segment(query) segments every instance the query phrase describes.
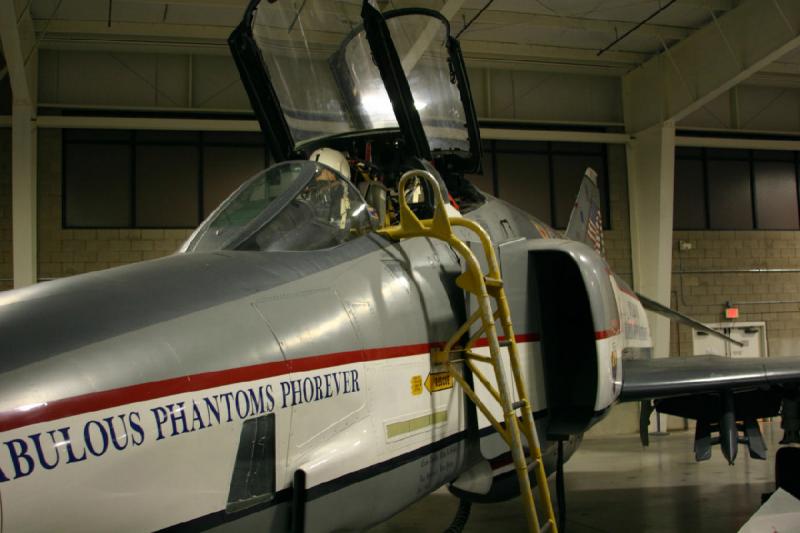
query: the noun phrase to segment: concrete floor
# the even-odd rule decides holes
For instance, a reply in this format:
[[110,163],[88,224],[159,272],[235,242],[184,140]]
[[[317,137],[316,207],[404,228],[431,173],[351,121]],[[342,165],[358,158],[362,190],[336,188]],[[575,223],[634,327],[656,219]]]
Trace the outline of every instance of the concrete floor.
[[[587,438],[566,466],[567,532],[575,533],[634,531],[663,532],[702,531],[708,533],[737,531],[760,506],[761,494],[774,489],[774,454],[782,434],[778,419],[761,425],[769,451],[768,461],[750,459],[745,446],[740,446],[736,464],[730,467],[715,446],[711,461],[695,463],[693,453],[693,431],[674,432],[662,437],[651,437],[650,448],[642,448],[637,435],[596,438]],[[441,532],[446,528],[456,509],[457,500],[443,488],[379,526],[371,529],[370,533]],[[524,531],[526,526],[519,501],[515,500],[489,505],[474,505],[465,532],[508,531]]]

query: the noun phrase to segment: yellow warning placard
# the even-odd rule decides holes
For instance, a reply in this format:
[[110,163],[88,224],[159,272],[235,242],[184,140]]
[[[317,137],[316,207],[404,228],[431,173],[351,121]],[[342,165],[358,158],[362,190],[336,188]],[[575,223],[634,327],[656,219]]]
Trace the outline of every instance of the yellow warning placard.
[[411,389],[412,395],[416,396],[422,394],[423,390],[423,386],[422,379],[420,375],[414,375],[411,379]]
[[446,372],[442,372],[440,373],[432,373],[428,375],[425,381],[425,387],[430,393],[453,388],[454,381],[453,376]]

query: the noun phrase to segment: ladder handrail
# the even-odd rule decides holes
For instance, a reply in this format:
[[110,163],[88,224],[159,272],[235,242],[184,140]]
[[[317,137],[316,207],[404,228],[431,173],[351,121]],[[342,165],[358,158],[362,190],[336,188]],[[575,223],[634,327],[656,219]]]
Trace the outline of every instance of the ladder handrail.
[[[456,280],[458,286],[477,298],[478,308],[437,353],[432,355],[434,362],[443,363],[467,396],[480,410],[509,446],[518,476],[521,496],[531,532],[539,533],[540,529],[528,472],[528,464],[521,441],[520,426],[515,410],[522,409],[521,424],[534,465],[538,488],[547,512],[547,521],[544,528],[557,533],[557,527],[531,406],[521,372],[516,340],[510,316],[510,310],[503,286],[500,269],[491,239],[487,231],[474,221],[460,217],[448,218],[438,181],[428,172],[423,170],[412,170],[403,174],[398,184],[400,225],[378,230],[381,234],[396,240],[412,237],[427,237],[445,241],[464,259],[466,268]],[[456,344],[478,320],[482,322],[477,334],[471,336],[463,350],[463,361],[502,408],[505,425],[499,422],[471,386],[455,368],[450,356]],[[413,177],[423,177],[433,190],[434,210],[432,219],[420,220],[408,205],[404,188]],[[480,264],[472,250],[453,232],[452,226],[460,226],[476,234],[483,248],[488,267],[488,274],[484,275]],[[495,323],[499,319],[502,326],[519,400],[515,405],[500,356],[501,348]],[[475,365],[474,361],[486,362],[486,358],[472,352],[475,343],[485,335],[490,353],[489,361],[494,371],[497,388],[492,387],[491,383]],[[497,301],[497,310],[493,312],[490,297]]]

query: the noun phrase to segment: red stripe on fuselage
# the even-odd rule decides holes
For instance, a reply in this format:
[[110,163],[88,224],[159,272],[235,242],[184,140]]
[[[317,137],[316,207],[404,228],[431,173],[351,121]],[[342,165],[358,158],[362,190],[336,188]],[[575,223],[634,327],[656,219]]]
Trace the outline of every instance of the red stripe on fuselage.
[[600,340],[612,337],[618,335],[621,331],[619,320],[614,319],[611,323],[612,327],[609,329],[594,332],[596,340]]
[[[228,385],[285,375],[295,372],[304,372],[359,362],[384,360],[399,357],[421,354],[435,347],[441,347],[445,343],[424,343],[409,345],[367,349],[321,355],[202,373],[134,385],[61,399],[34,406],[25,406],[24,410],[18,409],[0,413],[0,433],[30,425],[149,400]],[[516,342],[529,342],[538,341],[538,334],[518,334]]]
[[615,336],[620,333],[620,328],[611,329],[599,331],[595,332],[596,340],[601,340]]

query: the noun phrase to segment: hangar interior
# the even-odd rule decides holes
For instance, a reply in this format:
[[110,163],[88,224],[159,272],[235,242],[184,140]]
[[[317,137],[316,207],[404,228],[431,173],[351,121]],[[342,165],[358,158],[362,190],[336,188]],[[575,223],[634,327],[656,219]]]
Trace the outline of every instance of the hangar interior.
[[[800,345],[800,217],[798,213],[798,152],[800,148],[800,59],[798,29],[800,10],[792,1],[682,0],[674,1],[572,0],[568,2],[504,0],[488,3],[476,0],[438,0],[432,5],[448,17],[456,34],[479,15],[460,36],[483,137],[483,174],[470,176],[477,186],[530,212],[563,230],[585,166],[598,170],[604,205],[607,258],[612,268],[638,290],[706,323],[723,323],[726,306],[740,308],[739,322],[765,322],[769,356],[796,354]],[[270,163],[268,153],[225,42],[247,3],[242,0],[17,0],[2,3],[3,68],[0,89],[0,290],[164,256],[175,251],[202,219],[243,180]],[[690,355],[693,348],[691,330],[655,319],[654,336],[660,354]],[[595,431],[617,433],[637,430],[636,410],[625,405]],[[354,2],[337,2],[340,24],[358,16]],[[384,9],[421,5],[412,1],[377,2]]]
[[[444,13],[462,43],[483,141],[483,173],[470,176],[477,186],[532,213],[560,230],[564,228],[586,165],[600,173],[608,263],[637,290],[705,323],[723,323],[727,307],[739,309],[738,322],[764,323],[769,357],[800,354],[800,15],[800,4],[791,0],[433,0],[377,0],[380,9],[426,5]],[[248,3],[243,0],[2,0],[0,7],[3,62],[0,72],[0,286],[2,290],[173,254],[198,224],[243,180],[269,164],[270,157],[225,41]],[[689,328],[653,318],[654,341],[659,355],[690,356],[695,341]],[[592,432],[597,435],[634,433],[638,428],[638,410],[632,405],[618,408]],[[352,24],[359,14],[357,0],[335,0],[336,24]]]

